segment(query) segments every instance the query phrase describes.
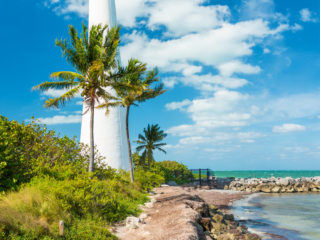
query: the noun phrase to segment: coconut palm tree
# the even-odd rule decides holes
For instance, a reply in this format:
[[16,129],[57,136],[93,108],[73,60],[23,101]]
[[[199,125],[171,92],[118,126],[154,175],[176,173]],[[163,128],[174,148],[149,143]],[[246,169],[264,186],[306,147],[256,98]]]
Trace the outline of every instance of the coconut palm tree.
[[160,126],[158,124],[154,125],[152,125],[148,124],[147,128],[144,128],[143,133],[144,134],[139,134],[137,143],[139,146],[135,149],[139,152],[143,150],[143,152],[141,158],[145,165],[147,164],[149,168],[154,161],[153,153],[156,149],[164,153],[166,153],[166,152],[162,147],[166,145],[167,144],[162,142],[163,140],[167,135],[163,130],[160,130]]
[[116,91],[118,99],[117,101],[108,102],[101,105],[98,107],[112,107],[120,105],[126,108],[126,129],[128,148],[129,157],[130,175],[131,181],[134,182],[133,167],[132,155],[130,139],[129,126],[129,116],[130,110],[132,106],[138,106],[138,103],[141,103],[158,96],[164,93],[167,90],[163,90],[163,84],[159,84],[153,87],[152,85],[157,82],[159,82],[158,73],[156,69],[148,71],[146,65],[135,59],[130,59],[127,66],[124,67],[118,66],[118,81],[114,87]]
[[[55,80],[42,83],[32,88],[42,91],[46,91],[50,89],[61,90],[67,91],[59,97],[46,100],[44,107],[49,108],[53,107],[58,108],[64,105],[79,94],[83,97],[87,109],[85,109],[84,114],[90,111],[90,155],[89,172],[94,172],[94,109],[99,101],[107,102],[116,98],[106,91],[107,86],[112,86],[113,80],[118,76],[114,70],[117,66],[116,56],[119,43],[119,28],[108,29],[108,26],[92,26],[88,39],[87,34],[87,29],[83,24],[83,33],[79,36],[76,29],[71,25],[69,28],[70,41],[64,40],[57,40],[56,45],[62,49],[63,57],[74,67],[75,71],[65,71],[52,73],[50,77]],[[106,36],[104,31],[107,31]]]

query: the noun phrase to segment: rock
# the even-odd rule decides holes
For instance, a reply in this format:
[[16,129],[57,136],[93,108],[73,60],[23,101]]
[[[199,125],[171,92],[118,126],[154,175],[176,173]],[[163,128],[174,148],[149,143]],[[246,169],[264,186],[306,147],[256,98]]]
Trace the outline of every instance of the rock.
[[286,178],[282,178],[277,181],[278,184],[283,186],[287,186],[294,180],[292,178],[288,177]]
[[230,180],[232,181],[228,183],[221,188],[228,189],[238,191],[255,192],[274,193],[283,193],[306,192],[320,192],[320,177],[306,178],[302,178],[294,179],[290,177],[282,178],[278,178],[273,177],[269,178],[265,178],[259,179],[255,178],[243,179],[236,179]]
[[145,202],[145,207],[147,208],[151,208],[155,205],[153,204],[157,201],[153,198],[151,198],[151,201],[146,203]]
[[161,187],[169,187],[169,185],[167,184],[162,184]]
[[200,224],[204,227],[205,231],[210,231],[212,227],[211,223],[211,219],[209,218],[203,218],[200,220]]
[[169,181],[167,184],[170,186],[178,186],[178,184],[174,181]]
[[281,191],[281,187],[277,186],[275,187],[273,187],[271,191],[274,193],[280,193]]
[[213,222],[219,223],[223,221],[224,219],[223,215],[217,214],[213,214],[215,215],[211,218],[215,221]]
[[139,218],[131,216],[132,217],[128,217],[126,220],[126,227],[131,229],[135,229],[139,227],[139,224],[141,221]]
[[144,213],[143,213],[138,217],[142,220],[143,220],[147,218],[148,216],[148,214]]
[[224,217],[224,219],[230,221],[234,221],[234,215],[232,214],[225,214]]

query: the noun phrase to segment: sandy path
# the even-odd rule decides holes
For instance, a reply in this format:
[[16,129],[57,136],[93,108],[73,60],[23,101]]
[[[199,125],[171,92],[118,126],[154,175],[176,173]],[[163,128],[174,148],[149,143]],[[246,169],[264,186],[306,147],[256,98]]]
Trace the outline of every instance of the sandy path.
[[190,207],[188,207],[188,203],[194,203],[194,200],[201,198],[210,204],[212,204],[224,209],[227,209],[229,204],[233,201],[243,198],[246,193],[227,191],[204,190],[191,188],[175,187],[164,187],[155,189],[155,194],[152,198],[153,204],[148,204],[146,205],[144,214],[142,216],[143,222],[138,224],[138,228],[121,226],[116,229],[116,233],[119,238],[125,240],[181,240],[212,239],[203,235],[203,231],[199,231],[199,229],[195,223],[199,217],[199,213]]

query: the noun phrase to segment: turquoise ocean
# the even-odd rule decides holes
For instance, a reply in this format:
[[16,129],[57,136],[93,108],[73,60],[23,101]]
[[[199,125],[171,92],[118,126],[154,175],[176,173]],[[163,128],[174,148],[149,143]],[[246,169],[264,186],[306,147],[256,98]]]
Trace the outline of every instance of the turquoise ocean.
[[307,177],[311,177],[320,176],[320,170],[296,171],[292,171],[278,170],[268,171],[260,170],[258,171],[213,171],[213,174],[217,177],[223,178],[225,177],[246,178],[260,178],[281,177],[290,177],[294,178]]
[[255,194],[246,199],[241,200],[234,203],[231,210],[237,220],[239,220],[244,223],[248,227],[250,231],[262,234],[263,238],[268,240],[277,239],[300,240],[320,240],[320,194],[300,194],[296,193],[294,194]]

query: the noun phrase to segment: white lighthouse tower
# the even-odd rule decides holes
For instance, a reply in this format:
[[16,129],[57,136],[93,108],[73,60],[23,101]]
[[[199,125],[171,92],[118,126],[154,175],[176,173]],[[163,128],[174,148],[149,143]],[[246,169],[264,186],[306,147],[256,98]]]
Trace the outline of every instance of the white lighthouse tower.
[[[100,154],[101,154],[106,158],[105,163],[114,168],[119,169],[129,170],[129,165],[128,148],[126,136],[125,120],[126,114],[125,108],[120,107],[110,109],[109,115],[106,115],[104,109],[95,109],[94,130],[94,141]],[[89,28],[93,25],[106,24],[110,27],[114,27],[117,23],[116,16],[115,0],[89,0]],[[90,113],[88,113],[83,115],[82,119],[81,134],[81,142],[89,145],[90,141]],[[84,105],[84,112],[86,108]]]

